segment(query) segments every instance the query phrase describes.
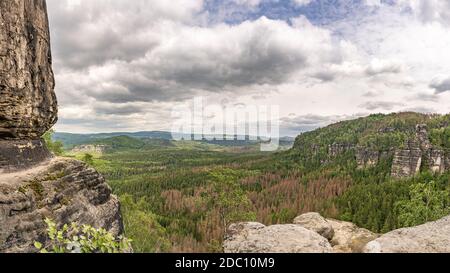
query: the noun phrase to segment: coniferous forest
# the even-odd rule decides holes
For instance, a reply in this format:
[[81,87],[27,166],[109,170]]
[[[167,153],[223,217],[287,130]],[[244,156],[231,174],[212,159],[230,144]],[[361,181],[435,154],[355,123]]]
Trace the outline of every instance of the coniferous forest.
[[136,252],[220,252],[224,233],[230,223],[242,221],[257,221],[267,225],[289,223],[298,215],[308,212],[318,212],[327,217],[349,221],[377,233],[385,233],[397,228],[418,225],[450,214],[450,176],[448,172],[436,173],[427,170],[424,165],[418,174],[408,178],[393,178],[391,174],[393,161],[393,155],[382,157],[375,165],[362,168],[358,166],[354,148],[331,154],[333,145],[340,144],[368,147],[374,151],[384,151],[396,148],[404,148],[409,139],[415,138],[417,124],[426,124],[431,145],[447,151],[450,147],[450,116],[426,115],[411,113],[402,113],[387,115],[373,115],[355,120],[345,121],[298,136],[292,149],[271,153],[259,152],[257,144],[222,146],[205,142],[179,141],[119,136],[89,141],[89,145],[103,145],[108,148],[101,154],[82,152],[66,154],[83,160],[104,175],[116,195],[120,196],[125,227],[125,235],[133,240],[133,247]]

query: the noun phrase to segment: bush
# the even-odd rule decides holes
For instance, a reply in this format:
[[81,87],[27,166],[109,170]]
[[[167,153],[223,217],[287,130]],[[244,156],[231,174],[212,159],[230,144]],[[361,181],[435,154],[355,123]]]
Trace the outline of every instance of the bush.
[[437,220],[449,214],[450,212],[450,204],[449,193],[444,190],[440,190],[436,182],[432,181],[433,182],[415,184],[410,187],[410,200],[402,201],[396,203],[396,208],[399,214],[398,219],[400,226],[407,227],[419,225],[431,221]]
[[59,156],[63,154],[63,143],[59,141],[53,141],[52,136],[53,138],[54,130],[50,130],[43,135],[43,139],[45,143],[48,150],[55,154]]
[[88,225],[79,225],[75,223],[63,225],[62,229],[58,229],[56,224],[51,219],[46,219],[45,221],[48,227],[47,230],[50,241],[48,244],[44,245],[39,242],[35,242],[34,245],[41,253],[132,253],[131,240],[120,236],[116,238],[104,229],[96,229]]

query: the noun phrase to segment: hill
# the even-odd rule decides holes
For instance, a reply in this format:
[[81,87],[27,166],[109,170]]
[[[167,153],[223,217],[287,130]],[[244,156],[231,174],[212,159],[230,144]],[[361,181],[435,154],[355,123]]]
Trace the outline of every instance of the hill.
[[[275,153],[260,153],[256,145],[227,147],[202,142],[131,138],[127,136],[93,140],[98,145],[110,145],[117,148],[94,158],[92,165],[106,177],[114,192],[121,198],[126,236],[133,238],[135,251],[203,252],[220,251],[221,242],[228,224],[240,221],[255,221],[268,225],[292,223],[296,216],[310,212],[320,212],[324,217],[352,222],[375,233],[388,232],[399,228],[421,224],[450,214],[450,177],[448,169],[449,116],[427,115],[412,113],[401,113],[388,115],[372,115],[368,117],[338,123],[298,136],[292,149]],[[429,203],[423,203],[424,191],[432,198]]]

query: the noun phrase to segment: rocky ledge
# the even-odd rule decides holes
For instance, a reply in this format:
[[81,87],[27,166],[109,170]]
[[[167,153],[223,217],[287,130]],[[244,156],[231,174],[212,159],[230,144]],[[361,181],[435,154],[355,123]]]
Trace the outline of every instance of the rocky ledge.
[[257,223],[240,223],[231,225],[228,230],[223,245],[225,253],[450,253],[450,216],[441,220],[416,227],[397,230],[380,236],[369,231],[358,227],[352,223],[323,218],[317,213],[308,213],[295,218],[294,224],[267,226]]
[[0,174],[0,252],[34,252],[33,242],[37,240],[43,243],[46,239],[46,226],[43,219],[49,218],[62,225],[66,223],[77,222],[83,224],[88,224],[98,228],[104,228],[116,235],[121,234],[123,229],[119,202],[115,196],[111,194],[111,190],[102,176],[93,169],[88,167],[83,163],[75,160],[62,158],[55,158],[47,162],[24,171],[7,174]]

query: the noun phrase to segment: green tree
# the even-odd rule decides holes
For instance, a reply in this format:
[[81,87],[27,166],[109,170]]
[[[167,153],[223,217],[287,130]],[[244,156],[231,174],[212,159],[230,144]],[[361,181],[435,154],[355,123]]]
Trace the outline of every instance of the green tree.
[[240,221],[251,221],[256,219],[256,215],[252,210],[252,204],[242,188],[238,180],[238,175],[237,171],[229,169],[223,169],[218,171],[214,171],[210,174],[212,186],[212,193],[208,198],[211,205],[218,211],[222,224],[223,231],[232,223]]
[[140,253],[157,253],[164,252],[170,249],[171,243],[167,236],[166,231],[157,220],[157,216],[153,213],[148,211],[146,202],[142,199],[136,203],[131,195],[125,194],[120,198],[125,230],[125,235],[133,239],[132,245],[135,252]]
[[407,227],[419,225],[427,222],[436,220],[450,214],[450,204],[449,193],[444,190],[440,190],[436,182],[432,181],[428,183],[421,183],[410,186],[410,200],[400,201],[396,203],[396,208],[398,211],[398,217],[399,225],[403,227]]
[[51,129],[43,135],[43,139],[45,143],[47,148],[54,154],[59,156],[63,154],[63,143],[59,141],[53,141],[53,137],[54,133],[55,133],[53,129]]
[[94,163],[94,159],[93,155],[92,155],[88,153],[87,153],[83,155],[82,161],[85,162],[87,164],[92,166]]

